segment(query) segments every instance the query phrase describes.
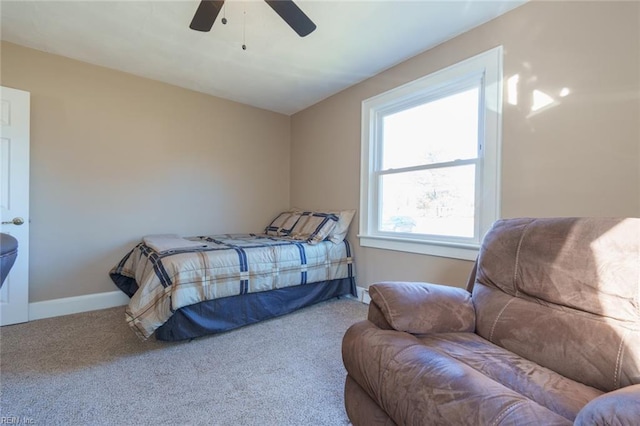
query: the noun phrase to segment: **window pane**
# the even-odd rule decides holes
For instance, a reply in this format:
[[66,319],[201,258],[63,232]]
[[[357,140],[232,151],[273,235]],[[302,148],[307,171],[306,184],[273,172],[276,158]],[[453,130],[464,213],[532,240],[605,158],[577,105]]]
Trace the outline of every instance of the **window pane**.
[[381,216],[378,231],[405,233],[438,235],[474,238],[475,176],[475,165],[464,166],[450,167],[386,175],[381,176]]
[[478,130],[479,88],[473,89],[442,98],[383,117],[382,169],[399,168],[464,159],[476,158],[478,149]]

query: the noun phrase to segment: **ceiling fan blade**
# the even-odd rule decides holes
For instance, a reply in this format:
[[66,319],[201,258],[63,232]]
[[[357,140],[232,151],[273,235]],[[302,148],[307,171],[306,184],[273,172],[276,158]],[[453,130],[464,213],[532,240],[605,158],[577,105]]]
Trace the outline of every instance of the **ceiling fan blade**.
[[316,29],[316,26],[298,6],[291,0],[264,0],[299,36],[304,37],[312,32]]
[[223,6],[225,0],[202,0],[199,5],[189,27],[194,30],[206,32],[210,31],[214,23],[216,18]]

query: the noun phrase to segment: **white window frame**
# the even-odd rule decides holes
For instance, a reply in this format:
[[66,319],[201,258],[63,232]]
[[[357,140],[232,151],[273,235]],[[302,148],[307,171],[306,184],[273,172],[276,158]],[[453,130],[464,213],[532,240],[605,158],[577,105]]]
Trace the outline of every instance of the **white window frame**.
[[[475,260],[483,236],[500,214],[501,140],[503,69],[502,63],[503,53],[502,45],[468,59],[363,101],[362,106],[360,216],[359,238],[361,246],[471,260]],[[382,137],[379,124],[382,116],[442,97],[469,84],[474,79],[481,78],[479,118],[479,145],[476,169],[475,235],[471,238],[404,233],[383,232],[378,230],[379,205],[378,200],[382,151]]]

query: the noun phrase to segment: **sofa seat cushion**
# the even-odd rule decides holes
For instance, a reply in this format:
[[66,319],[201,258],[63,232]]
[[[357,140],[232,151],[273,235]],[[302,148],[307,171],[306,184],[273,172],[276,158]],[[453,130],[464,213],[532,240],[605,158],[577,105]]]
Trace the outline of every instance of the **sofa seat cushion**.
[[535,365],[470,333],[452,333],[418,336],[391,330],[381,330],[369,321],[363,321],[352,326],[347,332],[343,341],[343,360],[349,376],[398,424],[414,425],[425,424],[493,424],[497,425],[518,424],[570,425],[581,407],[602,392],[570,380]]
[[576,382],[498,346],[475,334],[469,333],[447,333],[443,334],[424,335],[418,339],[421,343],[472,368],[494,381],[570,420],[574,420],[577,414],[588,402],[604,393],[592,387]]

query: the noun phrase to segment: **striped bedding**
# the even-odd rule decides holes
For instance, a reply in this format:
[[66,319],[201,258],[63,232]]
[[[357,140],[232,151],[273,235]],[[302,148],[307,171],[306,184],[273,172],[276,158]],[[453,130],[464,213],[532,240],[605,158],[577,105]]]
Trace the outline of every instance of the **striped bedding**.
[[143,243],[137,244],[110,272],[112,279],[123,291],[132,297],[126,311],[126,320],[139,337],[145,339],[170,318],[173,312],[182,307],[207,300],[343,278],[353,277],[351,250],[347,241],[337,244],[327,241],[311,244],[290,239],[259,234],[228,234],[205,237],[189,238],[193,241],[202,241],[205,246],[166,251],[158,253]]

